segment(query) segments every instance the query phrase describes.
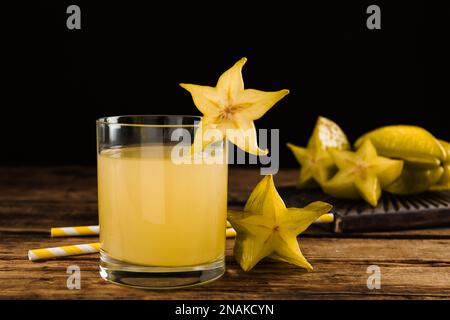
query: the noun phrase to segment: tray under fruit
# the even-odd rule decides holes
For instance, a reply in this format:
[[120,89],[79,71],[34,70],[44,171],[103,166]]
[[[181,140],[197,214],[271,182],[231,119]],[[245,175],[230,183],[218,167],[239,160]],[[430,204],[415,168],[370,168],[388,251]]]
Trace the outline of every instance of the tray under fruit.
[[390,194],[386,192],[382,195],[377,207],[373,207],[361,200],[351,200],[337,199],[324,193],[319,190],[300,190],[294,187],[279,187],[278,191],[288,207],[301,207],[310,202],[319,200],[328,202],[333,205],[333,212],[335,216],[334,222],[332,226],[332,230],[337,233],[342,233],[356,231],[365,231],[396,230],[417,228],[434,227],[450,225],[450,191],[434,192],[427,192],[415,195],[410,195],[402,196]]

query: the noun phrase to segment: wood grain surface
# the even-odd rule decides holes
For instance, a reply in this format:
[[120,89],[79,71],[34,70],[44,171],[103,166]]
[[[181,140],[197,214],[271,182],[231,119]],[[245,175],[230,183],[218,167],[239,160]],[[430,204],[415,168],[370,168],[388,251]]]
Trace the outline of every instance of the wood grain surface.
[[[30,168],[2,167],[0,171],[0,299],[7,299],[329,299],[450,299],[450,228],[423,229],[403,231],[342,234],[336,235],[318,227],[312,227],[298,239],[304,254],[315,268],[314,272],[306,272],[288,264],[265,260],[248,273],[242,271],[232,257],[233,240],[227,240],[227,272],[222,278],[210,284],[190,289],[165,291],[141,290],[121,287],[103,281],[98,274],[98,254],[34,263],[27,260],[27,249],[97,241],[96,238],[67,238],[53,239],[49,237],[49,227],[54,226],[70,226],[97,223],[96,182],[95,167],[40,167]],[[260,178],[257,170],[230,169],[229,200],[231,207],[240,207]],[[66,284],[68,275],[65,270],[71,265],[78,265],[81,270],[81,290],[68,290]],[[367,289],[367,267],[371,265],[379,265],[381,272],[381,289]],[[297,170],[285,170],[274,176],[277,186],[294,185],[297,178]]]

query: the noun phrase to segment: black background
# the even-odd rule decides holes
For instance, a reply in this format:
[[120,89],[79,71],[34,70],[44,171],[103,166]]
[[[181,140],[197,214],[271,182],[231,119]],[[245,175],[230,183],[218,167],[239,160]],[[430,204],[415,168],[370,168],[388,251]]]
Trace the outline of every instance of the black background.
[[[246,87],[264,90],[290,89],[291,93],[256,123],[258,128],[280,128],[281,167],[297,166],[295,160],[284,145],[288,141],[302,145],[306,142],[318,115],[329,117],[341,125],[352,141],[360,134],[381,125],[403,123],[423,126],[439,137],[449,140],[449,51],[446,44],[450,38],[448,8],[435,4],[410,1],[338,1],[208,2],[134,2],[28,1],[1,8],[2,22],[7,24],[2,28],[3,76],[0,135],[2,140],[0,164],[17,165],[95,164],[95,119],[102,116],[125,114],[199,114],[192,102],[190,95],[178,86],[179,82],[214,85],[219,75],[244,55],[249,59],[243,71]],[[382,30],[367,30],[366,25],[366,7],[377,3],[381,8]],[[81,30],[68,30],[66,26],[68,4],[78,4],[81,8]]]

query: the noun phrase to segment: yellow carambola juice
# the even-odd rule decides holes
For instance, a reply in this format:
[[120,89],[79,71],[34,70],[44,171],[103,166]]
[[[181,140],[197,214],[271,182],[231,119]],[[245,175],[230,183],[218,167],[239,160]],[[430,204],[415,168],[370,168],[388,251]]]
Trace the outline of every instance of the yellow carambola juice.
[[213,262],[224,256],[227,202],[227,164],[175,164],[171,159],[171,148],[167,146],[142,146],[103,150],[98,156],[98,183],[100,234],[101,248],[109,257],[129,263],[150,266],[191,266]]

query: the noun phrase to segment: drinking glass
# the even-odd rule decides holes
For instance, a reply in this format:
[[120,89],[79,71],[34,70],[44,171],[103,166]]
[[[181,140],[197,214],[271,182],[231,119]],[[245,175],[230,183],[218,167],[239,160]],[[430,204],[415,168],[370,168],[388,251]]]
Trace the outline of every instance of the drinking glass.
[[101,118],[97,120],[98,205],[100,230],[100,273],[102,278],[112,282],[142,288],[177,288],[205,283],[218,278],[224,273],[225,267],[224,261],[227,202],[227,166],[223,141],[209,146],[207,150],[196,152],[191,145],[201,117],[162,115],[133,115]]

